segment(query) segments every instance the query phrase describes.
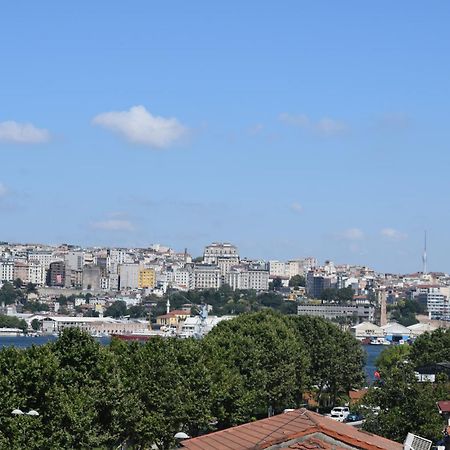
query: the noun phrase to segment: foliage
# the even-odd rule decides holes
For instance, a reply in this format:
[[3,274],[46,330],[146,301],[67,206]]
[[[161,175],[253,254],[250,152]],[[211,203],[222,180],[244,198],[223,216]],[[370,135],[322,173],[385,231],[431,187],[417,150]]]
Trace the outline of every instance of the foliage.
[[274,278],[272,282],[269,283],[269,290],[274,291],[279,290],[282,286],[282,282],[281,278],[277,277],[275,278]]
[[296,313],[296,307],[292,301],[286,301],[279,293],[273,292],[263,292],[258,294],[253,290],[233,290],[227,285],[223,285],[218,289],[193,290],[186,292],[171,291],[164,298],[157,298],[147,297],[144,303],[156,303],[156,307],[153,307],[151,311],[152,320],[154,321],[158,315],[165,314],[167,298],[170,300],[171,309],[178,309],[183,305],[197,306],[206,303],[212,306],[212,313],[216,315],[237,315],[252,312],[257,312],[267,308],[270,308],[287,314]]
[[20,319],[14,316],[0,315],[0,328],[18,328],[25,332],[27,328],[27,324],[24,319]]
[[411,349],[411,360],[415,367],[433,363],[437,363],[445,361],[450,361],[450,328],[445,329],[447,330],[439,329],[431,333],[424,333],[416,339]]
[[377,406],[381,408],[378,414],[368,414],[364,427],[368,431],[381,435],[402,443],[409,431],[429,439],[434,440],[440,436],[443,426],[442,418],[439,414],[435,403],[440,400],[450,399],[450,393],[448,379],[441,380],[434,384],[429,382],[420,383],[416,381],[413,368],[410,364],[401,364],[393,367],[383,375],[382,384],[376,389],[372,388],[364,399],[365,404]]
[[120,300],[118,300],[114,302],[105,310],[105,315],[108,316],[115,318],[119,318],[124,316],[127,315],[127,306],[125,302]]
[[436,407],[436,402],[442,400],[450,400],[450,385],[446,374],[437,375],[435,383],[417,381],[413,370],[419,366],[443,361],[450,359],[450,330],[438,330],[432,333],[426,333],[418,337],[411,346],[394,346],[383,351],[377,361],[377,365],[380,370],[381,378],[374,387],[370,389],[364,400],[364,405],[380,407],[380,412],[376,415],[370,413],[364,426],[367,430],[401,442],[403,441],[408,431],[412,431],[428,439],[435,440],[441,436],[443,422]]
[[218,382],[216,394],[221,398],[220,407],[215,412],[220,424],[224,427],[266,415],[269,406],[276,411],[296,405],[301,401],[303,390],[307,383],[307,376],[309,364],[305,348],[294,327],[290,326],[284,316],[267,311],[251,315],[247,314],[231,321],[222,322],[210,332],[204,340],[208,354],[212,355],[211,368],[217,372],[214,379],[219,380],[224,372],[232,379],[239,380],[237,385],[233,386]]
[[305,287],[306,285],[306,280],[304,276],[300,275],[296,275],[292,277],[291,277],[289,281],[289,287]]
[[39,302],[40,301],[26,301],[23,310],[32,313],[34,313],[44,311],[49,311],[49,307],[47,304]]
[[[300,405],[304,392],[320,381],[338,395],[350,387],[356,387],[362,375],[361,347],[351,336],[321,319],[285,316],[269,309],[253,314],[244,314],[230,321],[222,321],[203,341],[153,338],[143,345],[115,340],[107,347],[103,347],[90,336],[75,328],[66,329],[55,343],[25,349],[5,348],[0,351],[0,448],[17,449],[95,448],[99,449],[116,448],[125,443],[136,449],[156,447],[160,449],[173,448],[173,435],[180,430],[194,436],[212,429],[241,423],[266,415],[269,405],[277,411]],[[14,408],[38,410],[39,417],[12,417],[11,412]],[[314,359],[322,357],[336,370],[328,371]],[[343,377],[337,371],[348,372]],[[325,339],[329,333],[334,339]]]
[[391,318],[395,320],[399,323],[405,326],[409,326],[419,322],[418,321],[415,314],[423,314],[426,308],[422,305],[416,300],[400,300],[395,307],[391,309]]
[[40,321],[36,318],[31,321],[31,326],[34,331],[38,331],[41,327],[41,325]]
[[8,282],[4,282],[0,290],[0,305],[4,303],[6,305],[15,303],[21,296],[21,292],[20,289],[15,288],[12,284]]
[[411,348],[409,345],[392,345],[382,351],[376,360],[376,366],[381,374],[390,373],[392,369],[401,365],[409,361],[409,357]]
[[311,385],[316,387],[319,403],[325,393],[329,395],[333,404],[340,395],[348,393],[352,388],[361,387],[365,380],[362,368],[365,362],[365,354],[360,344],[350,333],[341,331],[338,326],[320,318],[307,316],[292,316],[287,319],[296,327],[298,333],[305,344],[311,363],[310,371],[311,375]]
[[354,291],[350,286],[345,288],[338,289],[332,288],[328,288],[324,289],[321,295],[321,300],[328,302],[335,302],[341,304],[345,304],[350,303],[353,299]]
[[33,293],[34,294],[38,294],[38,292],[36,284],[35,284],[31,282],[28,282],[25,288],[27,294]]

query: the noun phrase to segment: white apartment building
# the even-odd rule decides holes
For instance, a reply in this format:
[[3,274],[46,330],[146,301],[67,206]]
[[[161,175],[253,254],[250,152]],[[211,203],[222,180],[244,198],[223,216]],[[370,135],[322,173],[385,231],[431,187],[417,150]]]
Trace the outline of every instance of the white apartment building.
[[192,284],[193,284],[192,278],[192,271],[191,271],[187,269],[178,269],[180,270],[175,270],[173,273],[173,283],[176,285],[185,289],[189,289]]
[[51,251],[40,250],[36,250],[34,251],[30,251],[28,254],[28,261],[38,261],[44,268],[46,271],[49,267],[51,262],[53,262],[59,260],[59,258],[55,257]]
[[38,286],[44,286],[46,281],[46,271],[42,264],[37,261],[29,261],[27,269],[28,273],[27,274],[27,281],[34,284]]
[[266,270],[249,269],[248,267],[242,266],[234,266],[231,270],[226,277],[226,282],[233,290],[240,289],[244,290],[249,289],[259,291],[264,291],[268,290],[269,286],[269,272]]
[[217,289],[221,286],[222,282],[221,270],[218,266],[210,264],[200,264],[194,266],[191,280],[190,289]]
[[14,260],[5,259],[4,260],[0,260],[0,282],[6,281],[11,282],[14,280],[15,271],[14,269],[15,267]]
[[235,264],[239,262],[239,257],[237,247],[229,243],[219,243],[215,242],[205,248],[203,256],[203,260],[204,264],[218,264],[219,259],[223,260],[230,259],[237,262],[233,263]]
[[270,260],[269,263],[269,271],[270,277],[283,277],[287,276],[286,263],[276,260]]
[[450,287],[434,285],[418,285],[416,292],[416,296],[421,303],[426,305],[428,313],[430,319],[450,319]]

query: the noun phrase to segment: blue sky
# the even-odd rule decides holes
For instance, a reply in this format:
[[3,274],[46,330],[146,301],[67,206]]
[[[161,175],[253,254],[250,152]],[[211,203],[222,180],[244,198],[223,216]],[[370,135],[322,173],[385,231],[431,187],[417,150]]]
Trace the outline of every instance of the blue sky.
[[237,243],[243,256],[284,259],[313,255],[320,259],[371,265],[379,271],[419,271],[424,229],[429,233],[429,270],[450,271],[450,242],[448,238],[450,170],[449,141],[450,2],[438,1],[426,6],[420,1],[220,1],[128,1],[28,2],[15,0],[3,3],[0,18],[0,241],[142,246],[158,242],[198,254],[209,241],[222,240]]

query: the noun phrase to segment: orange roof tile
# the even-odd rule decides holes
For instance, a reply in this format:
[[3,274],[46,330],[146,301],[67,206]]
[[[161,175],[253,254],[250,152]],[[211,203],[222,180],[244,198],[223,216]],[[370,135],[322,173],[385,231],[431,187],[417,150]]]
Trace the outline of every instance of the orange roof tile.
[[368,389],[366,388],[362,388],[364,389],[349,391],[349,395],[350,399],[354,401],[359,400],[368,392]]
[[[238,450],[263,449],[298,438],[299,442],[294,442],[290,445],[301,443],[304,447],[289,447],[291,448],[308,449],[308,440],[314,444],[311,440],[313,434],[320,433],[345,444],[364,450],[403,450],[403,445],[376,435],[359,430],[352,426],[338,422],[305,409],[300,409],[294,411],[212,433],[182,442],[182,446],[191,450]],[[320,449],[321,443],[319,439],[312,448]],[[322,449],[327,450],[327,446]]]

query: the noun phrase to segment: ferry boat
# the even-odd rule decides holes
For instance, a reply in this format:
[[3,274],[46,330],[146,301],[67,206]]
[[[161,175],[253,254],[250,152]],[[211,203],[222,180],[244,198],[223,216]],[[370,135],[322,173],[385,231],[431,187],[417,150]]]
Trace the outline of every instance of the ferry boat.
[[372,339],[369,344],[372,345],[390,345],[390,341],[389,341],[382,337],[377,337],[379,338]]

